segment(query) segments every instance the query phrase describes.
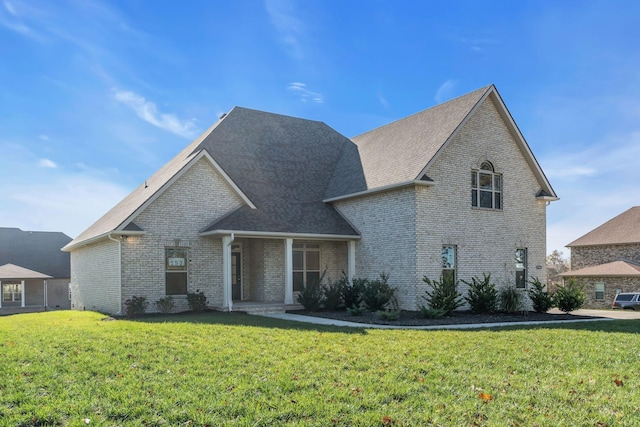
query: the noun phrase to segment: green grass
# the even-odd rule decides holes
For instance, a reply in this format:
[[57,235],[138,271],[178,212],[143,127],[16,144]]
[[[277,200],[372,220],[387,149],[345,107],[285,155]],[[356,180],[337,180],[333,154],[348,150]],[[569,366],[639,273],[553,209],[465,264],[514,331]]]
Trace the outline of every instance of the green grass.
[[137,321],[103,321],[103,315],[90,312],[53,312],[0,317],[0,426],[58,425],[89,426],[314,425],[374,426],[378,425],[509,426],[620,426],[640,424],[640,320],[612,321],[542,327],[468,331],[415,331],[351,329],[316,327],[251,316],[210,313],[147,318]]

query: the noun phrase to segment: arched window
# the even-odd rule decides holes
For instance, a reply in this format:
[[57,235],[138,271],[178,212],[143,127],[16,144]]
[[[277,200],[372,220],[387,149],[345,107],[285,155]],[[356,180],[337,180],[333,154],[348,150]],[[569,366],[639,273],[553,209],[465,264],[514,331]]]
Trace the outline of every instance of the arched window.
[[481,162],[480,169],[472,170],[472,207],[494,209],[498,210],[502,209],[502,175],[495,172],[493,164],[488,161]]

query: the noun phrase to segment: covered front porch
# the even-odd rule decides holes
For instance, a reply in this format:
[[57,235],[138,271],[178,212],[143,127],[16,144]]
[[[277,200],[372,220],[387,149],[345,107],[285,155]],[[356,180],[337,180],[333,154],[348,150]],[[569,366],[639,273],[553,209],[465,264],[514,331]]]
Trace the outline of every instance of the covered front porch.
[[22,312],[38,311],[45,310],[48,305],[47,298],[47,280],[53,277],[12,264],[6,264],[0,267],[0,314],[12,314]]
[[321,281],[338,280],[345,274],[351,278],[355,273],[355,249],[356,239],[350,235],[348,239],[343,236],[291,236],[251,235],[239,233],[231,233],[222,236],[223,250],[223,274],[222,305],[216,308],[226,311],[243,311],[251,313],[282,312],[288,310],[301,308],[297,301],[297,294],[307,285]]

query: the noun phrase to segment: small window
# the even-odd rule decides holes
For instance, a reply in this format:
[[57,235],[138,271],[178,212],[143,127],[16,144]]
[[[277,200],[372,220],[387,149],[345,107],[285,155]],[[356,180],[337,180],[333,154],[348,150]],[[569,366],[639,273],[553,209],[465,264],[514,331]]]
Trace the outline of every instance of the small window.
[[518,248],[515,252],[515,263],[516,277],[515,275],[516,287],[518,289],[526,289],[527,271],[526,272],[527,262],[527,248]]
[[496,174],[493,166],[490,162],[486,161],[481,164],[480,169],[476,170],[472,170],[471,177],[472,190],[471,191],[472,206],[475,207],[499,210],[502,210],[502,174]]
[[446,245],[442,247],[442,281],[449,280],[455,282],[456,278],[456,269],[457,265],[456,258],[457,247],[453,245]]
[[188,248],[173,248],[165,248],[165,268],[166,290],[166,295],[183,295],[187,294],[188,260]]
[[320,245],[316,243],[294,243],[292,252],[293,260],[293,291],[302,291],[305,285],[318,283],[320,279]]
[[601,301],[605,299],[605,290],[604,283],[596,283],[595,286],[595,300],[597,300]]

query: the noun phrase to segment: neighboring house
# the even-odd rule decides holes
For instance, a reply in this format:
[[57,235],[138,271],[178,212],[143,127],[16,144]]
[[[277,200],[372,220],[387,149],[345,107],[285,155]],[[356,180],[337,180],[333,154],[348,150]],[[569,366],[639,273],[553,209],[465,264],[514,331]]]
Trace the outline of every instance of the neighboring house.
[[203,291],[212,307],[225,310],[248,310],[248,303],[273,303],[279,310],[295,303],[298,290],[322,276],[335,280],[342,276],[375,278],[382,272],[388,273],[402,309],[415,309],[424,302],[424,275],[434,280],[446,273],[465,280],[490,272],[497,285],[514,285],[524,291],[528,280],[538,275],[545,282],[546,205],[557,198],[553,190],[493,84],[349,140],[324,123],[236,107],[63,249],[71,253],[71,307],[121,314],[124,301],[133,296],[144,296],[152,303],[168,295],[174,296],[178,310],[187,308],[185,293]]
[[585,308],[610,308],[615,295],[621,292],[640,291],[640,206],[633,207],[598,227],[566,246],[571,249],[571,270],[561,274],[565,280],[574,277],[585,285],[586,297]]
[[24,231],[17,228],[10,228],[0,227],[0,314],[45,309],[70,309],[70,304],[68,288],[70,280],[70,254],[61,251],[62,247],[68,244],[72,239],[63,233],[57,232]]

